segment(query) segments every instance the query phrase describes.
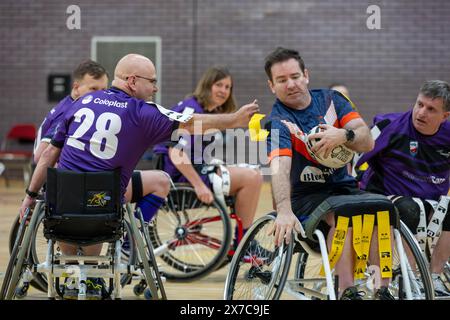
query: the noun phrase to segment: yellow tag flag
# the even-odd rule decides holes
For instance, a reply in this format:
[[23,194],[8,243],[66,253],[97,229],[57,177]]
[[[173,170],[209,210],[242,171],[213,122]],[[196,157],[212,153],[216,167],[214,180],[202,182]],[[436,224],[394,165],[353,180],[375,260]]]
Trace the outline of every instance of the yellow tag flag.
[[255,113],[250,120],[249,124],[249,128],[250,136],[251,141],[265,141],[269,133],[266,129],[261,129],[261,125],[260,121],[266,116],[262,114]]
[[378,232],[379,252],[380,260],[380,264],[381,274],[382,278],[392,278],[392,263],[391,244],[389,216],[389,211],[377,211]]
[[364,220],[362,224],[360,215],[352,217],[353,229],[353,246],[356,253],[356,257],[355,261],[354,272],[355,279],[360,279],[364,277],[364,273],[367,267],[368,257],[370,248],[370,244],[373,230],[374,222],[374,215],[366,215],[362,216]]
[[[338,216],[337,221],[335,232],[333,237],[331,250],[329,256],[330,270],[332,270],[339,259],[342,253],[348,228],[349,219],[348,217]],[[320,276],[324,276],[324,269],[323,264],[320,271]]]

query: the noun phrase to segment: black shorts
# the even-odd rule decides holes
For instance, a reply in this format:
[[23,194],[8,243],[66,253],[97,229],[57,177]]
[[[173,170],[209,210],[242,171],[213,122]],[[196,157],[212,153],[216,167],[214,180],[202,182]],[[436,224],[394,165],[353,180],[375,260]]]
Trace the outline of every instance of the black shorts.
[[337,187],[321,190],[321,192],[304,195],[297,195],[292,197],[292,201],[291,205],[294,213],[300,221],[304,221],[320,204],[330,196],[343,195],[355,195],[364,194],[369,193],[359,189],[356,184],[345,184]]

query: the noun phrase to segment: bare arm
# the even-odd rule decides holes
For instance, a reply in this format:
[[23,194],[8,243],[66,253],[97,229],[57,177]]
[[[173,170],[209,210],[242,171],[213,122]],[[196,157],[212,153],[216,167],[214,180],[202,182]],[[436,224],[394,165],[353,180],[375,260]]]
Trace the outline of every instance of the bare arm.
[[175,166],[183,175],[190,183],[194,188],[197,195],[200,200],[205,203],[210,203],[214,200],[213,195],[211,191],[205,184],[199,175],[194,168],[187,154],[182,150],[174,148],[169,148],[168,154],[171,160]]
[[[320,127],[325,131],[309,136],[309,139],[322,139],[313,147],[313,151],[317,153],[324,153],[327,158],[329,154],[337,145],[344,144],[351,149],[359,153],[363,152],[367,152],[373,149],[374,145],[374,141],[370,133],[370,129],[361,118],[350,120],[343,128],[337,128],[333,126],[325,124],[321,124]],[[346,134],[346,129],[350,129],[354,131],[355,135],[353,142],[347,141]]]
[[42,153],[46,149],[49,144],[50,143],[41,141],[38,147],[34,153],[34,163],[38,163]]
[[195,133],[202,133],[209,129],[215,129],[222,130],[230,128],[246,127],[251,118],[253,114],[259,111],[259,107],[255,99],[254,102],[243,106],[235,112],[230,114],[194,114],[192,118],[188,122],[184,123],[180,123],[179,129],[184,129],[193,134],[195,128]]
[[[43,152],[37,165],[32,177],[28,190],[34,192],[38,192],[41,188],[46,180],[47,176],[47,168],[54,166],[62,150],[50,144]],[[33,207],[35,200],[27,195],[26,195],[22,203],[20,211],[22,217],[24,213],[26,208]]]
[[300,232],[300,228],[298,219],[295,216],[292,210],[291,203],[291,187],[290,183],[291,157],[285,156],[281,156],[273,159],[270,165],[272,177],[272,190],[276,205],[277,216],[274,227],[271,232],[275,231],[275,241],[278,246],[282,243],[284,237],[286,237],[286,243],[290,243],[291,233],[294,229]]
[[355,138],[353,142],[347,142],[344,144],[351,149],[359,153],[371,151],[374,147],[374,141],[369,128],[366,124],[363,119],[359,118],[360,119],[354,119],[348,122],[344,127],[346,129],[352,129],[355,133]]

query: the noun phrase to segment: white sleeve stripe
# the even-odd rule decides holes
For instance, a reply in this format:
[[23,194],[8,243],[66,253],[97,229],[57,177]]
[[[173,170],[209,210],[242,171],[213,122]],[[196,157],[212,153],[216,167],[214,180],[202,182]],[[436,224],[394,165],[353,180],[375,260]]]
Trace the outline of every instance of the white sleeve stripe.
[[376,125],[372,127],[371,132],[372,137],[375,141],[378,138],[381,133],[381,131]]
[[331,103],[328,109],[324,118],[325,122],[330,125],[332,125],[336,122],[337,118],[336,110],[335,109],[334,103],[332,100]]
[[192,113],[179,113],[165,108],[151,101],[149,101],[146,103],[152,104],[156,106],[160,112],[170,119],[173,120],[184,123],[188,121],[193,117]]

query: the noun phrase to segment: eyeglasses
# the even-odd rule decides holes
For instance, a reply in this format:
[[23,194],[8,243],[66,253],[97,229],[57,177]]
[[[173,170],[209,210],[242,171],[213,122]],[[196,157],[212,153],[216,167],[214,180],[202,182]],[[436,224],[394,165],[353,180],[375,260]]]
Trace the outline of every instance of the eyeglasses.
[[[140,78],[150,81],[151,84],[153,85],[157,85],[158,80],[155,78],[149,78],[137,75],[133,75],[137,78]],[[125,80],[128,80],[129,77],[126,77]]]

